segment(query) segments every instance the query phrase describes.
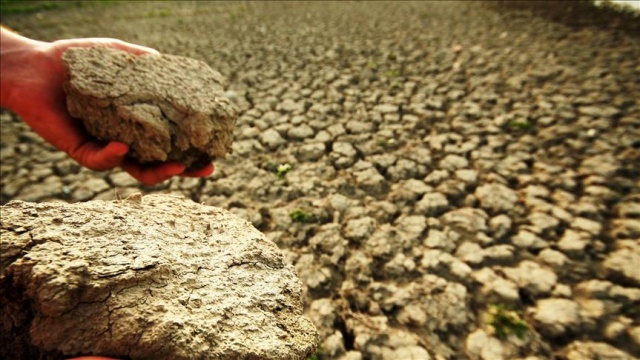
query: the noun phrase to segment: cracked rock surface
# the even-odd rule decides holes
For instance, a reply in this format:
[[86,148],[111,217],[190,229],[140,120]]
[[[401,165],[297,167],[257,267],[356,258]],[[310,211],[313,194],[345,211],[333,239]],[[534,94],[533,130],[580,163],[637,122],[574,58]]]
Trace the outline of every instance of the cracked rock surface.
[[[239,109],[232,154],[216,162],[216,172],[206,179],[175,178],[151,187],[142,186],[122,171],[90,172],[50,147],[13,115],[1,114],[1,203],[13,200],[74,202],[123,196],[132,192],[181,194],[197,202],[224,208],[252,223],[280,247],[302,280],[305,312],[320,331],[318,360],[428,360],[640,359],[640,292],[639,257],[640,219],[640,21],[591,7],[587,1],[525,2],[488,1],[358,2],[133,2],[4,16],[2,23],[39,40],[104,35],[205,61],[230,79],[225,94]],[[503,308],[511,322],[496,322],[494,310]]]
[[196,204],[179,196],[149,195],[114,201],[93,201],[77,204],[12,202],[2,208],[0,293],[2,358],[60,358],[73,355],[99,354],[118,358],[191,359],[304,359],[315,350],[317,332],[312,322],[302,315],[303,307],[301,285],[291,265],[287,264],[280,250],[249,223],[222,209]]
[[105,47],[71,48],[64,53],[63,61],[69,75],[65,88],[67,95],[67,106],[71,115],[82,120],[89,133],[103,141],[117,140],[129,144],[133,150],[128,154],[141,163],[176,161],[184,163],[187,167],[196,169],[231,152],[234,125],[237,117],[236,106],[223,95],[224,80],[221,74],[213,70],[204,62],[182,56],[166,55],[135,55],[122,51]]

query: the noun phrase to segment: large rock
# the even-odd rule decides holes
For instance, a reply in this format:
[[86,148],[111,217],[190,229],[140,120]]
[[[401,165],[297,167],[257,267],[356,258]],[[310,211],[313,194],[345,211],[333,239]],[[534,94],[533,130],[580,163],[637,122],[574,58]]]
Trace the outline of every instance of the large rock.
[[580,320],[579,305],[575,302],[571,300],[562,298],[547,298],[537,302],[535,309],[532,309],[532,317],[535,322],[537,329],[543,334],[549,337],[559,337],[577,331]]
[[638,244],[637,240],[618,240],[615,244],[615,250],[608,254],[603,263],[604,269],[609,277],[628,284],[632,286],[640,286],[640,244]]
[[560,358],[568,360],[597,360],[599,359],[632,360],[637,358],[606,343],[602,342],[588,341],[576,340],[570,344],[561,351],[562,354]]
[[475,194],[479,201],[482,208],[487,210],[492,213],[506,212],[510,212],[513,208],[518,200],[518,196],[516,192],[507,186],[497,183],[490,183],[479,186],[476,190]]
[[71,204],[53,202],[40,204],[15,201],[2,207],[1,232],[0,317],[0,358],[35,358],[58,359],[70,356],[89,354],[136,359],[304,359],[316,349],[317,333],[311,322],[302,315],[301,284],[277,247],[248,223],[221,209],[200,205],[175,196],[153,195],[142,197],[137,194],[125,200]]
[[132,147],[129,155],[141,163],[180,161],[192,169],[200,167],[231,152],[232,134],[237,115],[236,107],[223,95],[223,77],[203,62],[190,58],[168,55],[136,55],[105,47],[71,48],[64,53],[63,60],[70,76],[64,87],[67,94],[67,106],[71,115],[81,119],[89,133],[103,141],[117,140],[128,144]]

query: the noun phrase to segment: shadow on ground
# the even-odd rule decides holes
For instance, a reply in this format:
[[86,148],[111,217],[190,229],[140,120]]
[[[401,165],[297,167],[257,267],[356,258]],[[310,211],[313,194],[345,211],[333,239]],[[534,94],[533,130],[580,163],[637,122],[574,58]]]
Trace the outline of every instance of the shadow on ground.
[[571,27],[577,30],[588,27],[596,27],[600,29],[617,30],[623,31],[631,34],[640,35],[640,12],[627,9],[615,4],[604,4],[600,6],[596,6],[593,1],[586,0],[572,1],[495,1],[485,2],[486,5],[499,11],[511,11],[515,10],[528,11],[536,16]]

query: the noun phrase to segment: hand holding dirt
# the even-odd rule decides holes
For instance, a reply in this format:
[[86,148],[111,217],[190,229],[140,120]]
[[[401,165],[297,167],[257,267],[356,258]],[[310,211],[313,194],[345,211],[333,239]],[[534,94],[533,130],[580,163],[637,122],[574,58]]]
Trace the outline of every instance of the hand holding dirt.
[[169,55],[133,55],[126,52],[104,47],[88,48],[69,48],[62,57],[69,76],[64,88],[67,95],[67,106],[71,115],[81,119],[89,133],[102,141],[119,141],[132,146],[129,155],[142,164],[175,161],[183,162],[189,170],[197,169],[231,152],[232,134],[237,116],[236,107],[223,94],[224,79],[221,74],[213,70],[205,63],[191,58]]

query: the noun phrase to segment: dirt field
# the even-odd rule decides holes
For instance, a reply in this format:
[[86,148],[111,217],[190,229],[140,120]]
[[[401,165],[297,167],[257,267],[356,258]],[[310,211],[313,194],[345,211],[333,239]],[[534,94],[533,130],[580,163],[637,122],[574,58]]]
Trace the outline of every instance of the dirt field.
[[124,172],[91,172],[46,144],[18,118],[5,111],[1,115],[1,203],[13,200],[78,202],[96,199],[112,199],[140,189],[145,193],[180,193],[195,201],[228,209],[252,222],[284,251],[305,285],[307,312],[321,332],[319,359],[632,359],[640,357],[640,68],[639,20],[606,11],[598,12],[579,2],[553,9],[543,4],[448,2],[178,2],[116,2],[3,14],[2,23],[32,38],[43,40],[83,37],[112,37],[203,60],[229,78],[228,94],[242,109],[235,133],[234,153],[216,164],[216,173],[207,179],[174,179],[153,187],[142,187]]

